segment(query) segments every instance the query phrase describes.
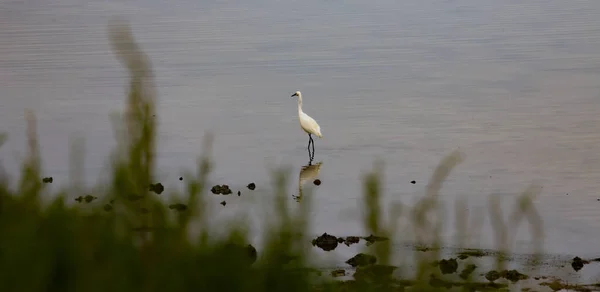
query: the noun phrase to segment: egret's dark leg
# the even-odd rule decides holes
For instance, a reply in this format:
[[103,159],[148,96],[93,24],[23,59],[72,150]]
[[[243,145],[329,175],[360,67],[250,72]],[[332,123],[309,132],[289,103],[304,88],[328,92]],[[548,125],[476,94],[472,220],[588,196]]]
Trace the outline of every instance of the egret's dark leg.
[[311,134],[308,134],[309,138],[309,140],[307,148],[310,154],[310,147],[312,140]]
[[311,136],[310,140],[311,138],[312,146],[312,157],[314,158],[315,151],[314,148],[314,141]]

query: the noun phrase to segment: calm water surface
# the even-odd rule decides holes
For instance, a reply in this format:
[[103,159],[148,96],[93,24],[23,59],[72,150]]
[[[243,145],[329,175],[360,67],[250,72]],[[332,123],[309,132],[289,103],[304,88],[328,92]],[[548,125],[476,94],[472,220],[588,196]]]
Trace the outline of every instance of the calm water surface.
[[[312,0],[296,1],[156,1],[33,1],[3,1],[0,5],[0,85],[3,91],[0,106],[0,130],[9,133],[9,140],[0,153],[5,169],[14,176],[25,145],[24,108],[31,108],[37,113],[45,171],[59,182],[69,182],[69,140],[78,136],[85,139],[85,180],[90,184],[105,175],[106,158],[115,143],[109,115],[123,108],[127,74],[111,53],[105,29],[110,15],[128,16],[137,39],[153,61],[159,98],[160,180],[169,187],[178,187],[180,170],[193,168],[206,132],[215,133],[213,183],[228,183],[237,191],[253,180],[262,191],[270,185],[269,168],[281,165],[292,167],[289,191],[298,193],[298,172],[308,162],[307,137],[298,127],[296,103],[289,95],[299,89],[304,94],[304,110],[320,122],[325,139],[316,139],[316,162],[322,162],[318,177],[324,182],[312,195],[312,232],[345,235],[361,234],[361,178],[377,158],[385,160],[384,208],[397,201],[410,205],[423,196],[426,183],[442,156],[460,148],[466,158],[442,188],[448,218],[445,239],[454,240],[454,201],[461,197],[469,202],[460,214],[480,214],[481,232],[474,232],[469,240],[472,246],[494,247],[487,208],[490,193],[502,197],[507,215],[514,202],[513,195],[535,182],[543,188],[535,203],[545,223],[545,251],[559,253],[595,254],[600,236],[600,135],[600,1],[573,0],[499,1],[495,0],[405,1]],[[223,198],[210,197],[216,217],[249,213],[256,232],[268,198],[242,190],[245,196],[229,198],[226,208],[218,204]],[[522,224],[514,248],[525,252],[531,249],[528,225]],[[353,249],[343,247],[339,253],[327,256],[344,258]]]

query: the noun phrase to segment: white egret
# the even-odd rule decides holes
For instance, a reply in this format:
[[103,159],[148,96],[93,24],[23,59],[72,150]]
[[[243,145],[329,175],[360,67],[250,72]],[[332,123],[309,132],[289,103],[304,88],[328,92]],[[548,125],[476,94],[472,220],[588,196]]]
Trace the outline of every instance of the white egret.
[[[297,95],[298,101],[298,115],[301,128],[309,135],[309,141],[308,145],[309,157],[314,157],[314,143],[312,135],[316,135],[317,137],[322,138],[323,136],[320,127],[316,121],[310,116],[303,112],[302,107],[302,96],[300,91],[296,91],[291,97],[296,97]],[[310,156],[310,147],[312,143],[312,150],[313,156]]]

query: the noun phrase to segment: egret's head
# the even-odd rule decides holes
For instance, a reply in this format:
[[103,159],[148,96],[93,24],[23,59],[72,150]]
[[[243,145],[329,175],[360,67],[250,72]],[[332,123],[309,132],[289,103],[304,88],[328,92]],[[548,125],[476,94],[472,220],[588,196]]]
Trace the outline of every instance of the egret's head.
[[296,97],[301,95],[301,92],[300,91],[296,91],[291,97]]

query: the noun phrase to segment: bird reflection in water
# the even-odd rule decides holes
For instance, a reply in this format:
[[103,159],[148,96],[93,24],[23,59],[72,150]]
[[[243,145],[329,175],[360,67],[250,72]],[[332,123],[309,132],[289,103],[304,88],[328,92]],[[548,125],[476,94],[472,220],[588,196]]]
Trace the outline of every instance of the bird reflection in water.
[[312,182],[319,174],[322,162],[318,162],[312,165],[312,158],[307,165],[302,166],[299,175],[298,189],[299,189],[297,196],[292,197],[299,203],[302,198],[303,193],[302,189],[303,185],[307,182]]

